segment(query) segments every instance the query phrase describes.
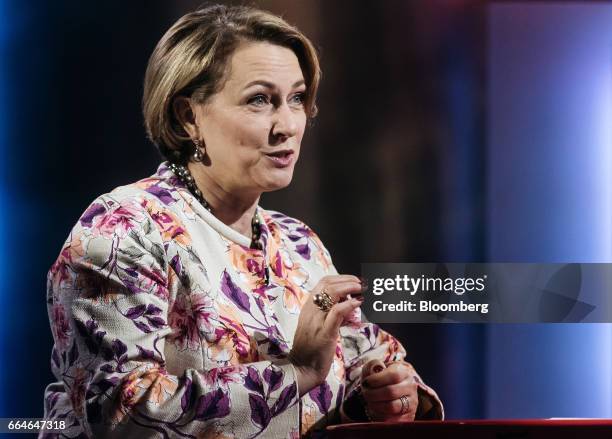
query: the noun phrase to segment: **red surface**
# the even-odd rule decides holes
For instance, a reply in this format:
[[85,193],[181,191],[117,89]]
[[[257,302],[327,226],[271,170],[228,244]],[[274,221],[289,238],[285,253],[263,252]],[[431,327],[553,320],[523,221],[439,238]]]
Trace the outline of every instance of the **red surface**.
[[587,439],[612,439],[612,419],[575,419],[560,420],[538,419],[524,419],[522,420],[464,420],[442,421],[419,421],[403,423],[386,422],[378,423],[359,423],[339,425],[328,427],[329,439],[356,439],[376,437],[382,439],[396,439],[400,438],[413,439],[425,438],[480,439]]

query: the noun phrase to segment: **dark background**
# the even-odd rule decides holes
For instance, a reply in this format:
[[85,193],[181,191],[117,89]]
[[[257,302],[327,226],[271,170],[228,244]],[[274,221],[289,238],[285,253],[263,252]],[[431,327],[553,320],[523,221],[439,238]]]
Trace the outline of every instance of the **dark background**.
[[[261,205],[304,220],[321,236],[340,272],[359,274],[361,262],[458,262],[489,260],[486,185],[488,2],[463,0],[391,1],[274,1],[253,3],[281,15],[304,31],[320,50],[323,77],[319,97],[320,114],[306,135],[293,183],[288,189],[264,196]],[[44,388],[52,379],[49,360],[52,343],[45,303],[45,275],[77,217],[97,195],[152,174],[160,161],[159,153],[145,138],[140,108],[142,81],[148,57],[160,37],[175,20],[201,3],[192,1],[109,1],[101,2],[0,0],[0,44],[2,68],[0,75],[0,170],[1,237],[0,272],[1,278],[0,417],[42,417]],[[445,402],[448,418],[483,418],[492,414],[487,408],[489,360],[492,355],[485,325],[405,325],[384,325],[405,344],[410,360]],[[519,406],[505,416],[521,416]]]

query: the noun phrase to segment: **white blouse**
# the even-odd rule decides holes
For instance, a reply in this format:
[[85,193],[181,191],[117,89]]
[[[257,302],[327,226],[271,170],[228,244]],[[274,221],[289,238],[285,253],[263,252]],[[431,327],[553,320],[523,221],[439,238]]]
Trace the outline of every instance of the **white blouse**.
[[[319,434],[326,425],[339,422],[338,409],[359,387],[361,366],[374,357],[386,362],[403,360],[406,352],[396,339],[373,324],[360,321],[358,313],[343,325],[332,367],[325,382],[300,398],[294,368],[287,360],[302,305],[315,285],[324,275],[337,274],[329,254],[315,233],[299,221],[279,213],[258,208],[262,250],[249,248],[250,240],[217,219],[200,204],[167,166],[163,162],[153,176],[100,196],[87,208],[73,229],[48,275],[47,303],[54,340],[51,361],[56,381],[45,390],[45,417],[49,420],[64,420],[67,426],[62,435],[73,437],[83,432],[88,437],[135,437],[294,438]],[[434,402],[437,417],[443,417],[442,407],[434,391],[418,380],[420,393]]]

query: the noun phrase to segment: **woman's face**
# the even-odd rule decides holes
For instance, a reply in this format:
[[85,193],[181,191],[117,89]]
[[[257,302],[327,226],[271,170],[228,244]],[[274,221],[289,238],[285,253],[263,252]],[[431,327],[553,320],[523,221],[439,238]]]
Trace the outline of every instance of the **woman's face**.
[[207,173],[222,190],[234,194],[241,193],[258,194],[283,188],[291,182],[295,164],[298,158],[307,118],[304,105],[306,88],[298,59],[292,50],[281,46],[263,42],[242,43],[233,54],[229,63],[229,69],[223,88],[209,99],[205,104],[192,104],[197,134],[205,146],[207,159],[203,162]]

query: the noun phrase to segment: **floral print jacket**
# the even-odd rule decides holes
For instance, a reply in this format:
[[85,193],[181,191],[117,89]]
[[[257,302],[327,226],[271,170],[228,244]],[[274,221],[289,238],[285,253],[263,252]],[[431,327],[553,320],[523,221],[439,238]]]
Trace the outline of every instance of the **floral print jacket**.
[[[361,366],[372,357],[388,362],[404,359],[405,352],[399,342],[373,324],[353,321],[342,327],[332,368],[326,381],[300,398],[294,368],[287,360],[301,307],[321,277],[336,273],[327,251],[313,231],[299,221],[279,213],[258,208],[263,250],[249,248],[250,240],[218,220],[199,203],[168,168],[163,162],[153,176],[117,189],[96,199],[78,220],[48,275],[47,302],[54,342],[50,365],[57,380],[45,390],[45,419],[64,420],[67,426],[61,433],[43,432],[40,436],[59,437],[295,438],[320,434],[326,425],[339,422],[338,409],[359,384]],[[428,395],[442,416],[441,406],[434,391],[420,383],[424,395]]]

